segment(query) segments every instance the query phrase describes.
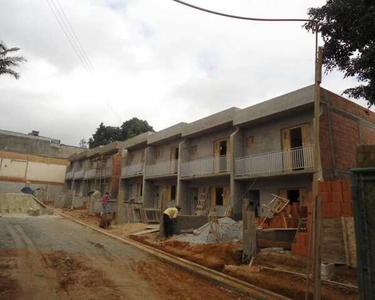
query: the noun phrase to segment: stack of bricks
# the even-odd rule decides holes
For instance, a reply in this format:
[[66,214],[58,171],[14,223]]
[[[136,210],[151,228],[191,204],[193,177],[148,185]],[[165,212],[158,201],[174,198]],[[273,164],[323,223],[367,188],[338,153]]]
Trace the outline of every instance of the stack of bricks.
[[350,180],[343,180],[341,181],[331,181],[323,182],[319,183],[319,195],[321,196],[323,207],[323,218],[353,217],[353,209],[350,188]]
[[[350,187],[350,180],[342,180],[340,181],[328,181],[319,183],[319,194],[322,200],[323,219],[328,218],[353,217],[352,201]],[[307,257],[308,253],[308,246],[310,233],[312,232],[313,194],[309,193],[307,208],[307,222],[305,230],[307,232],[298,232],[296,235],[295,241],[292,245],[292,254],[300,256]]]

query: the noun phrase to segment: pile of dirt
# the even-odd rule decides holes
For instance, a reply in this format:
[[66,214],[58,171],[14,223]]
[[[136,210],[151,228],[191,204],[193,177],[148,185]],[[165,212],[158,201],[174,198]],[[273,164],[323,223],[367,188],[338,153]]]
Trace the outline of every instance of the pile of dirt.
[[[225,266],[223,273],[247,282],[254,285],[261,287],[293,299],[304,299],[305,295],[306,279],[300,276],[272,270],[259,268],[255,268],[255,272],[253,268],[249,268],[246,266]],[[321,294],[323,299],[330,299],[334,300],[339,299],[346,300],[353,299],[357,299],[358,295],[356,291],[352,289],[335,286],[322,282]],[[309,294],[309,299],[313,299],[313,295]]]
[[[169,299],[180,300],[191,299],[189,300],[212,299],[221,300],[232,299],[241,300],[250,298],[237,292],[223,288],[209,281],[204,281],[193,274],[184,271],[171,265],[165,264],[159,261],[149,261],[134,261],[128,265],[131,270],[138,273],[141,277],[145,279],[150,286],[150,288],[160,294],[160,299]],[[175,283],[170,286],[169,282]]]
[[101,291],[105,290],[105,294],[116,297],[120,296],[116,292],[117,289],[114,283],[110,280],[107,277],[102,271],[86,264],[88,263],[78,257],[74,257],[69,254],[64,252],[57,251],[48,253],[41,259],[46,260],[48,267],[56,271],[57,280],[61,289],[70,294],[71,293],[75,294],[79,291],[81,286],[85,287],[89,287],[92,289],[97,289]]
[[227,243],[205,244],[198,245],[185,242],[171,240],[164,242],[152,242],[144,236],[131,236],[132,239],[136,240],[174,255],[199,264],[218,271],[222,271],[225,265],[240,265],[242,258],[242,245],[239,243]]

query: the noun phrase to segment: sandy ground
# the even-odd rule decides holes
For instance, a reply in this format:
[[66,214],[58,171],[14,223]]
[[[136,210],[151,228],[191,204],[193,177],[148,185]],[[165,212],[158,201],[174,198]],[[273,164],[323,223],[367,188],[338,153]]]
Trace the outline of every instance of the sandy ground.
[[241,295],[221,288],[205,280],[196,277],[189,273],[170,266],[135,248],[95,232],[90,229],[57,216],[46,216],[30,217],[26,215],[2,215],[0,219],[0,299],[140,299],[247,299]]
[[[251,271],[247,266],[241,266],[241,253],[242,245],[238,243],[194,244],[173,240],[160,241],[158,237],[158,233],[151,233],[131,238],[169,253],[225,273],[239,279],[294,299],[304,299],[305,295],[306,279],[300,276],[263,268],[264,267],[289,271],[306,274],[306,259],[301,257],[293,256],[290,251],[276,252],[266,252],[258,254]],[[322,299],[357,299],[358,295],[355,289],[338,287],[338,286],[322,283]],[[336,266],[335,270],[336,274],[333,280],[346,284],[357,285],[355,269],[344,266]],[[112,226],[108,231],[114,234],[125,237],[129,237],[134,232],[144,230],[146,226],[145,224],[135,223],[137,224],[122,224],[118,226]],[[72,216],[76,217],[85,222],[98,226],[99,218],[95,217],[86,217],[78,211],[66,211]]]

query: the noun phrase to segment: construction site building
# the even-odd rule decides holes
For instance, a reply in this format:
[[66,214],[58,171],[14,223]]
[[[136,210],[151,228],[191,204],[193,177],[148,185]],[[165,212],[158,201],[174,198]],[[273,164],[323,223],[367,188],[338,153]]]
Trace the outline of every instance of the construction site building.
[[[76,205],[78,205],[85,202],[88,192],[96,190],[101,192],[102,195],[107,192],[110,193],[111,197],[116,199],[118,195],[119,183],[121,172],[121,166],[124,153],[123,142],[114,142],[107,145],[98,147],[91,149],[87,149],[81,153],[75,154],[69,157],[69,165],[65,177],[65,181],[66,199],[74,197]],[[65,204],[72,201],[65,200]]]
[[78,147],[61,144],[60,140],[40,136],[38,131],[33,131],[27,134],[3,130],[0,130],[0,192],[4,193],[15,192],[20,192],[21,189],[26,186],[33,190],[43,190],[45,195],[42,196],[53,200],[63,190],[65,179],[66,168],[68,164],[68,157],[73,154],[85,150]]
[[[118,222],[157,222],[164,208],[178,204],[182,207],[181,215],[204,215],[207,210],[215,211],[217,216],[231,216],[237,219],[241,219],[243,197],[249,199],[251,208],[257,217],[266,215],[265,205],[276,195],[289,199],[291,203],[305,204],[311,191],[314,168],[314,143],[313,134],[314,100],[314,86],[309,86],[243,109],[233,107],[202,119],[189,123],[180,123],[155,133],[144,133],[117,145],[125,151],[119,183],[120,189],[118,196]],[[375,143],[375,113],[321,87],[320,142],[320,154],[322,170],[320,181],[349,179],[349,169],[355,167],[356,147]]]

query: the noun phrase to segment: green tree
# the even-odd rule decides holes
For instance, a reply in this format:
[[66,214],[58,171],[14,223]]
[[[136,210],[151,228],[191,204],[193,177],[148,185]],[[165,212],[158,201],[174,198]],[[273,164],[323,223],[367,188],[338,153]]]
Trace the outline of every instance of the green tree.
[[121,129],[120,140],[126,140],[145,132],[150,131],[154,131],[152,126],[149,125],[147,121],[138,119],[139,118],[133,118],[125,122],[121,125]]
[[[375,105],[375,16],[375,5],[373,0],[328,0],[324,6],[316,8],[310,8],[308,11],[309,19],[319,21],[319,30],[324,41],[323,52],[323,62],[327,72],[337,69],[344,72],[344,77],[356,77],[361,84],[347,89],[343,92],[356,99],[363,98],[367,100],[369,106]],[[307,30],[314,32],[315,27],[312,21],[303,25]]]
[[148,123],[147,121],[141,120],[137,118],[133,118],[123,123],[120,127],[105,126],[102,122],[99,126],[96,131],[88,141],[89,148],[94,148],[101,145],[105,145],[115,141],[123,141],[145,132],[150,131],[154,131],[152,127]]
[[101,123],[94,134],[93,133],[92,138],[90,138],[88,142],[89,144],[89,148],[94,148],[101,145],[105,145],[115,141],[119,140],[120,131],[119,127],[106,126],[102,123]]
[[16,79],[19,79],[20,75],[15,71],[12,68],[17,67],[22,63],[27,61],[24,57],[18,56],[7,56],[13,52],[17,52],[20,48],[7,48],[4,43],[0,40],[0,75],[7,74],[12,76]]

